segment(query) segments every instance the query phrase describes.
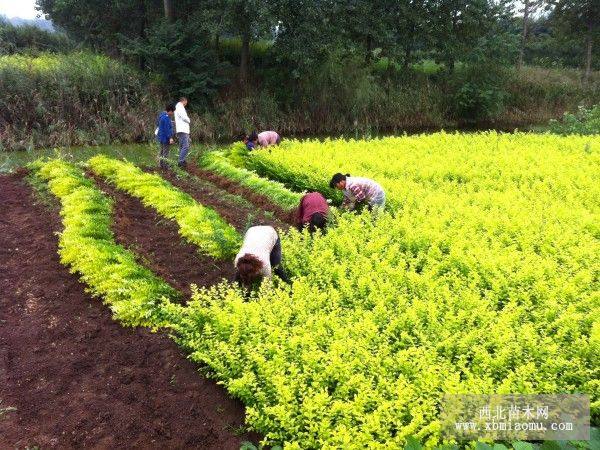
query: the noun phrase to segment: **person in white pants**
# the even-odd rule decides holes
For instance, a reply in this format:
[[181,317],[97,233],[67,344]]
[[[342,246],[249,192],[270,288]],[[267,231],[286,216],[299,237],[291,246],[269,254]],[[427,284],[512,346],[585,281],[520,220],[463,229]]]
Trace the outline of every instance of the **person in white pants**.
[[188,103],[188,99],[185,97],[181,97],[175,108],[175,123],[176,133],[179,143],[179,152],[178,165],[181,167],[185,167],[187,163],[186,158],[189,152],[190,144],[190,119],[186,111],[186,107]]

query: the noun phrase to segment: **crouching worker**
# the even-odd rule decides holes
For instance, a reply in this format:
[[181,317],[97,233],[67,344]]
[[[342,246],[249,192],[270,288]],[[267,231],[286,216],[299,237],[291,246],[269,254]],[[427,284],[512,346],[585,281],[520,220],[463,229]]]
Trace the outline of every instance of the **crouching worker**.
[[272,226],[261,225],[250,227],[247,231],[244,237],[243,244],[235,259],[236,276],[235,279],[244,287],[250,289],[259,283],[264,278],[270,278],[273,273],[286,282],[290,282],[289,278],[286,273],[281,264],[282,260],[282,255],[281,242],[277,232]]
[[348,174],[344,175],[340,173],[336,173],[332,178],[330,182],[330,187],[342,190],[344,194],[344,199],[341,207],[351,210],[365,206],[371,211],[376,210],[383,210],[385,203],[385,193],[382,187],[376,182],[367,178],[357,177],[353,177]]
[[329,211],[329,206],[324,196],[317,192],[311,192],[303,196],[300,202],[295,218],[297,227],[301,231],[303,228],[308,227],[310,233],[314,233],[317,229],[324,230],[327,224],[327,218]]
[[261,147],[267,147],[273,145],[279,145],[281,141],[281,136],[277,132],[273,131],[264,131],[255,136],[258,143]]
[[267,147],[272,145],[276,145],[280,144],[281,140],[280,136],[277,132],[273,131],[264,131],[260,133],[254,131],[243,138],[243,141],[249,151],[255,150],[257,146],[263,147]]
[[248,150],[251,151],[255,149],[257,145],[258,138],[258,134],[254,131],[249,135],[244,135],[243,142]]

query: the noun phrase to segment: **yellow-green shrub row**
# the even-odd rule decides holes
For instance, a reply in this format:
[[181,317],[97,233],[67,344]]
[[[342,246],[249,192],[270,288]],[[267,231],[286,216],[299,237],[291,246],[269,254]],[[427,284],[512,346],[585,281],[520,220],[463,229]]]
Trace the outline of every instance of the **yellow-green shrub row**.
[[110,226],[112,218],[112,202],[105,196],[85,177],[80,169],[59,159],[44,163],[34,163],[30,167],[38,177],[48,182],[49,189],[61,202],[61,215],[64,228],[60,235],[59,244],[59,252],[62,263],[69,266],[72,273],[78,273],[90,293],[103,299],[112,309],[116,318],[128,325],[158,327],[165,321],[160,307],[178,295],[171,287],[148,270],[136,263],[134,255],[123,247],[116,244]]
[[303,194],[291,191],[280,183],[262,178],[252,171],[237,167],[229,162],[227,158],[220,152],[207,152],[201,157],[199,162],[203,167],[216,173],[271,199],[276,204],[285,209],[290,210],[298,206],[300,200]]
[[397,449],[413,434],[431,447],[442,441],[438,416],[443,393],[588,393],[592,402],[592,424],[600,420],[600,137],[558,137],[550,135],[442,134],[363,141],[285,142],[278,147],[252,152],[250,157],[324,184],[335,171],[373,177],[385,186],[392,211],[373,220],[369,215],[342,214],[328,233],[311,239],[292,230],[281,236],[285,262],[295,277],[292,287],[263,288],[257,298],[247,302],[235,288],[197,292],[174,329],[194,360],[209,365],[218,379],[247,405],[248,421],[272,442],[285,442],[290,449]]
[[88,161],[89,168],[96,174],[106,179],[120,189],[140,199],[144,205],[154,208],[160,215],[173,220],[179,225],[179,231],[182,237],[199,248],[201,252],[219,258],[230,257],[236,253],[241,243],[241,237],[233,227],[222,219],[220,215],[212,209],[198,203],[189,195],[177,189],[158,175],[146,173],[131,163],[109,158],[99,154]]

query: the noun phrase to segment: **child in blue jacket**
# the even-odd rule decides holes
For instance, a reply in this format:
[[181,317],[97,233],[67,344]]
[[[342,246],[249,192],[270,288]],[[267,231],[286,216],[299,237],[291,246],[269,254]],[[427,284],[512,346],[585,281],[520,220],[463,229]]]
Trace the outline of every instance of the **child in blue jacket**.
[[171,119],[173,117],[175,108],[171,103],[165,107],[165,111],[160,114],[157,120],[158,125],[156,133],[156,136],[159,143],[159,154],[158,158],[159,162],[159,167],[162,169],[168,168],[168,163],[167,163],[169,151],[169,147],[173,142],[173,125]]

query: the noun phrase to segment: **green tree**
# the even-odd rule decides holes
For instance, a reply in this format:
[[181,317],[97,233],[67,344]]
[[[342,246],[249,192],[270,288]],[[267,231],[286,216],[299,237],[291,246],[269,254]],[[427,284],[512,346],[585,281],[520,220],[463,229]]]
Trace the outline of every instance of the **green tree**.
[[600,0],[556,0],[553,4],[554,8],[551,14],[551,20],[556,28],[562,32],[571,35],[580,39],[585,49],[585,61],[584,65],[585,69],[585,80],[589,81],[591,73],[592,63],[593,47],[597,44],[600,37]]
[[196,100],[196,104],[191,105],[197,109],[200,99],[205,104],[218,88],[227,82],[222,75],[222,65],[217,62],[215,53],[209,46],[209,35],[199,24],[193,27],[193,19],[187,22],[177,20],[173,22],[163,19],[155,22],[148,30],[144,38],[123,42],[120,47],[124,53],[139,58],[144,61],[144,68],[147,72],[162,74],[162,83],[173,97],[184,95]]
[[444,63],[449,71],[453,72],[456,62],[467,57],[481,38],[496,32],[499,24],[504,18],[510,15],[509,3],[503,0],[497,2],[490,0],[434,0],[431,7],[432,15],[431,34],[437,54],[436,59],[440,62]]
[[393,40],[394,52],[398,57],[402,59],[405,70],[414,60],[414,55],[417,50],[425,50],[430,49],[433,44],[431,21],[432,11],[434,4],[432,0],[407,0],[409,1],[395,2],[388,7],[385,18],[391,31],[391,35]]
[[270,14],[267,2],[256,0],[216,0],[204,2],[201,13],[206,25],[210,27],[216,35],[217,39],[223,34],[240,38],[241,44],[238,78],[241,85],[245,85],[248,80],[250,71],[251,57],[250,49],[252,41],[268,35],[276,23]]
[[521,41],[519,51],[519,56],[517,62],[517,67],[519,70],[523,66],[527,44],[529,39],[529,31],[531,19],[531,16],[535,14],[544,4],[544,0],[524,0],[523,4],[522,13],[523,14],[522,21]]
[[37,0],[36,5],[44,14],[78,41],[99,50],[103,50],[114,56],[120,54],[119,37],[123,36],[134,39],[143,37],[149,24],[162,15],[154,0],[113,0],[107,5],[107,1],[99,0]]
[[221,74],[222,65],[218,64],[214,51],[210,47],[210,33],[211,25],[207,20],[206,9],[193,0],[178,0],[176,4],[168,0],[113,0],[109,2],[98,0],[38,0],[37,4],[47,16],[77,39],[99,50],[103,50],[114,56],[121,56],[137,63],[139,67],[152,74],[159,74],[167,90],[174,95],[186,94],[191,97],[209,97],[224,81]]

